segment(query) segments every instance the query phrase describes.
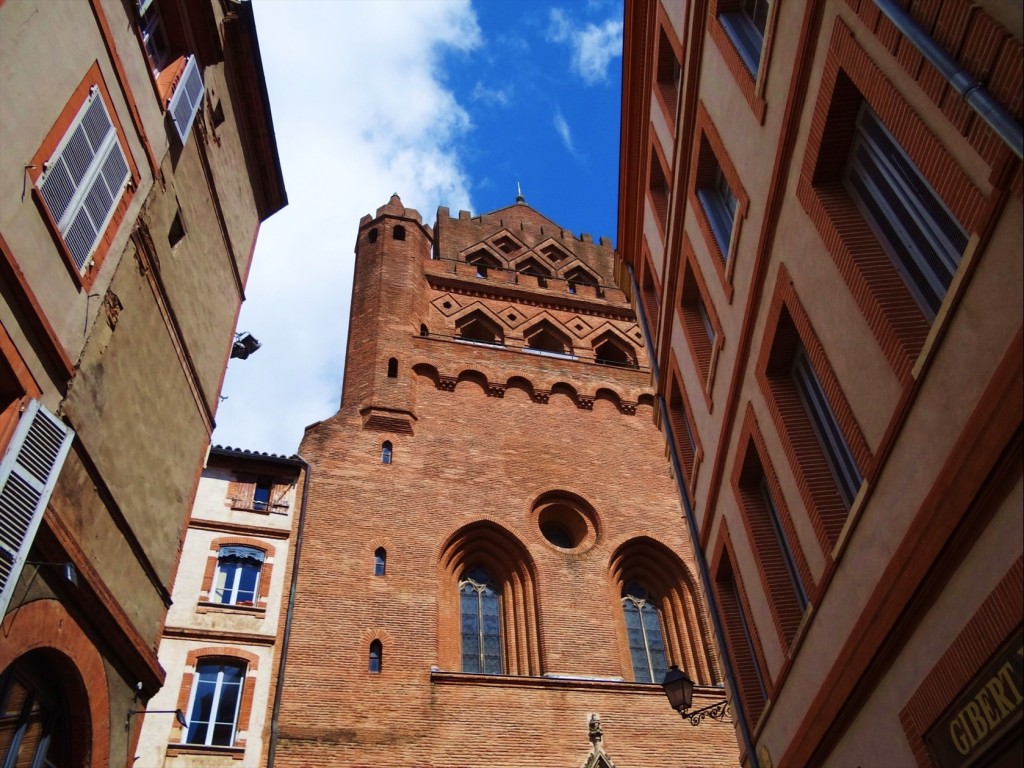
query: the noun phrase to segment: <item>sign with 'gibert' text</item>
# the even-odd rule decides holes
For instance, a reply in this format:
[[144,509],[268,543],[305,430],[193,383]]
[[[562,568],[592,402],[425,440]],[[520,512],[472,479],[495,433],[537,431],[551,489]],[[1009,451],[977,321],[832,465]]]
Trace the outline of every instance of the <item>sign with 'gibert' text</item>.
[[953,704],[925,735],[925,741],[937,765],[947,768],[969,765],[1012,728],[1021,721],[1024,698],[1024,646],[1020,629],[1010,642],[973,678]]

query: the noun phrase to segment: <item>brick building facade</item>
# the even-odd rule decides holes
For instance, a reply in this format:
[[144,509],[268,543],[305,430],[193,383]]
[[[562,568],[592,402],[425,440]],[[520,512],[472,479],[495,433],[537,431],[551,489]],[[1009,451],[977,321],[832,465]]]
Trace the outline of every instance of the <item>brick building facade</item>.
[[287,203],[251,5],[223,0],[8,0],[0,6],[0,439],[0,764],[104,767],[130,765],[140,718],[134,715],[161,688],[165,674],[156,653],[191,500],[209,443],[259,225]]
[[632,281],[654,359],[657,413],[686,500],[697,562],[709,586],[709,613],[722,641],[723,670],[736,704],[743,762],[750,766],[908,766],[1019,765],[1022,759],[1022,573],[1022,303],[1022,133],[1024,57],[1021,4],[993,1],[787,0],[640,0],[626,5],[619,236],[624,286]]
[[309,501],[278,712],[273,718],[270,756],[273,766],[393,765],[455,767],[736,765],[737,755],[732,723],[709,722],[697,730],[679,721],[658,685],[669,663],[686,668],[697,682],[695,706],[723,698],[722,678],[672,480],[661,459],[661,438],[653,423],[647,352],[627,298],[612,278],[615,254],[607,241],[574,236],[518,200],[510,207],[475,217],[441,208],[433,229],[396,197],[360,222],[342,407],[337,414],[308,428],[299,453],[310,462]]

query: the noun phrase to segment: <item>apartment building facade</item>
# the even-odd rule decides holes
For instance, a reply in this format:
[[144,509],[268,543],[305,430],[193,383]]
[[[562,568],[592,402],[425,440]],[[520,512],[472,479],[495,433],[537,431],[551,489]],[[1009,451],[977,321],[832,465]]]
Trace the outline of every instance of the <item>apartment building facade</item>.
[[1016,765],[1021,761],[1022,493],[1022,73],[1021,6],[1010,2],[960,2],[662,0],[626,4],[620,193],[620,283],[632,280],[634,304],[643,311],[656,375],[657,414],[670,450],[720,641],[745,765]]
[[276,670],[290,591],[296,536],[300,526],[304,462],[295,458],[217,446],[211,449],[199,483],[172,591],[173,603],[164,625],[158,656],[167,676],[163,689],[149,701],[135,757],[136,764],[146,766],[189,766],[199,761],[205,766],[258,766],[264,764],[277,677]]
[[138,733],[139,715],[165,678],[156,653],[189,508],[214,425],[218,398],[259,225],[286,202],[251,6],[226,0],[92,0],[60,3],[11,0],[0,4],[0,188],[0,374],[3,380],[0,564],[0,757],[6,764],[125,765]]

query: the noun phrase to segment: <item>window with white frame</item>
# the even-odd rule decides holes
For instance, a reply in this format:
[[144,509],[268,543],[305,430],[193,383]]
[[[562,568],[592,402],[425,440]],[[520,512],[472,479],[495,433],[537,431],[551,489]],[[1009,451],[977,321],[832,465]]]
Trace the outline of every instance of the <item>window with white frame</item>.
[[862,482],[863,477],[820,381],[804,349],[801,345],[795,352],[790,370],[792,380],[835,480],[837,489],[847,508],[851,506]]
[[769,10],[769,0],[740,0],[735,10],[720,12],[719,20],[735,46],[744,64],[753,76],[757,76]]
[[737,200],[720,166],[716,164],[714,170],[713,179],[710,185],[700,187],[696,190],[698,198],[706,214],[723,262],[727,260],[730,246],[737,207]]
[[79,274],[84,274],[90,262],[90,258],[112,218],[131,177],[129,166],[107,106],[97,86],[92,86],[84,103],[51,157],[43,165],[43,171],[37,182],[39,191],[68,249]]
[[239,713],[246,672],[246,664],[240,661],[228,660],[204,660],[197,663],[186,720],[188,727],[183,738],[183,743],[208,746],[231,746],[235,744]]
[[925,315],[931,321],[936,316],[954,276],[968,241],[967,233],[866,101],[859,110],[844,180],[847,188]]
[[260,577],[266,554],[257,548],[242,546],[222,546],[219,550],[213,590],[214,601],[225,605],[256,606]]

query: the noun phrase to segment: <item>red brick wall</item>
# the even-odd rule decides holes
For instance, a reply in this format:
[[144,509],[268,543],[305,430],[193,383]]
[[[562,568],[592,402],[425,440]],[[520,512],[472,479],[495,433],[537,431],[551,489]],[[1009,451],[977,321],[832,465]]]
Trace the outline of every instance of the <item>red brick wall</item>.
[[[738,758],[732,725],[712,724],[692,730],[671,711],[659,687],[634,684],[621,612],[621,581],[640,577],[672,624],[664,632],[671,657],[705,686],[721,683],[675,488],[662,460],[662,439],[654,425],[646,371],[595,365],[586,356],[588,340],[611,328],[635,343],[635,321],[624,297],[612,283],[612,248],[570,236],[526,206],[514,206],[484,217],[451,219],[440,210],[435,260],[424,260],[395,326],[406,330],[378,340],[380,358],[396,357],[410,395],[412,432],[372,428],[346,391],[343,410],[308,431],[300,452],[312,463],[309,503],[280,722],[278,765],[566,766],[582,764],[591,750],[586,728],[591,712],[600,714],[610,758],[622,765],[736,765]],[[457,587],[460,569],[482,563],[503,583],[503,654],[508,677],[461,674]],[[570,361],[458,343],[442,301],[465,308],[476,301],[504,323],[507,342],[540,315],[566,329],[580,360]],[[458,273],[459,258],[481,246],[510,261],[548,245],[566,250],[555,268],[561,273],[580,263],[602,276],[603,297],[514,283],[515,274],[491,270],[486,280]],[[562,550],[543,538],[537,512],[558,491],[568,493],[589,520],[579,548]],[[384,664],[380,675],[367,672],[369,642],[382,640]],[[387,575],[373,576],[372,550],[387,541]],[[503,232],[521,247],[511,255],[492,245]],[[544,675],[621,678],[621,682],[566,681]],[[381,464],[380,445],[386,439],[394,445],[393,463]],[[392,257],[385,239],[383,285],[395,290],[386,274]],[[377,278],[357,269],[355,292]],[[431,336],[419,336],[419,323],[428,324]]]

